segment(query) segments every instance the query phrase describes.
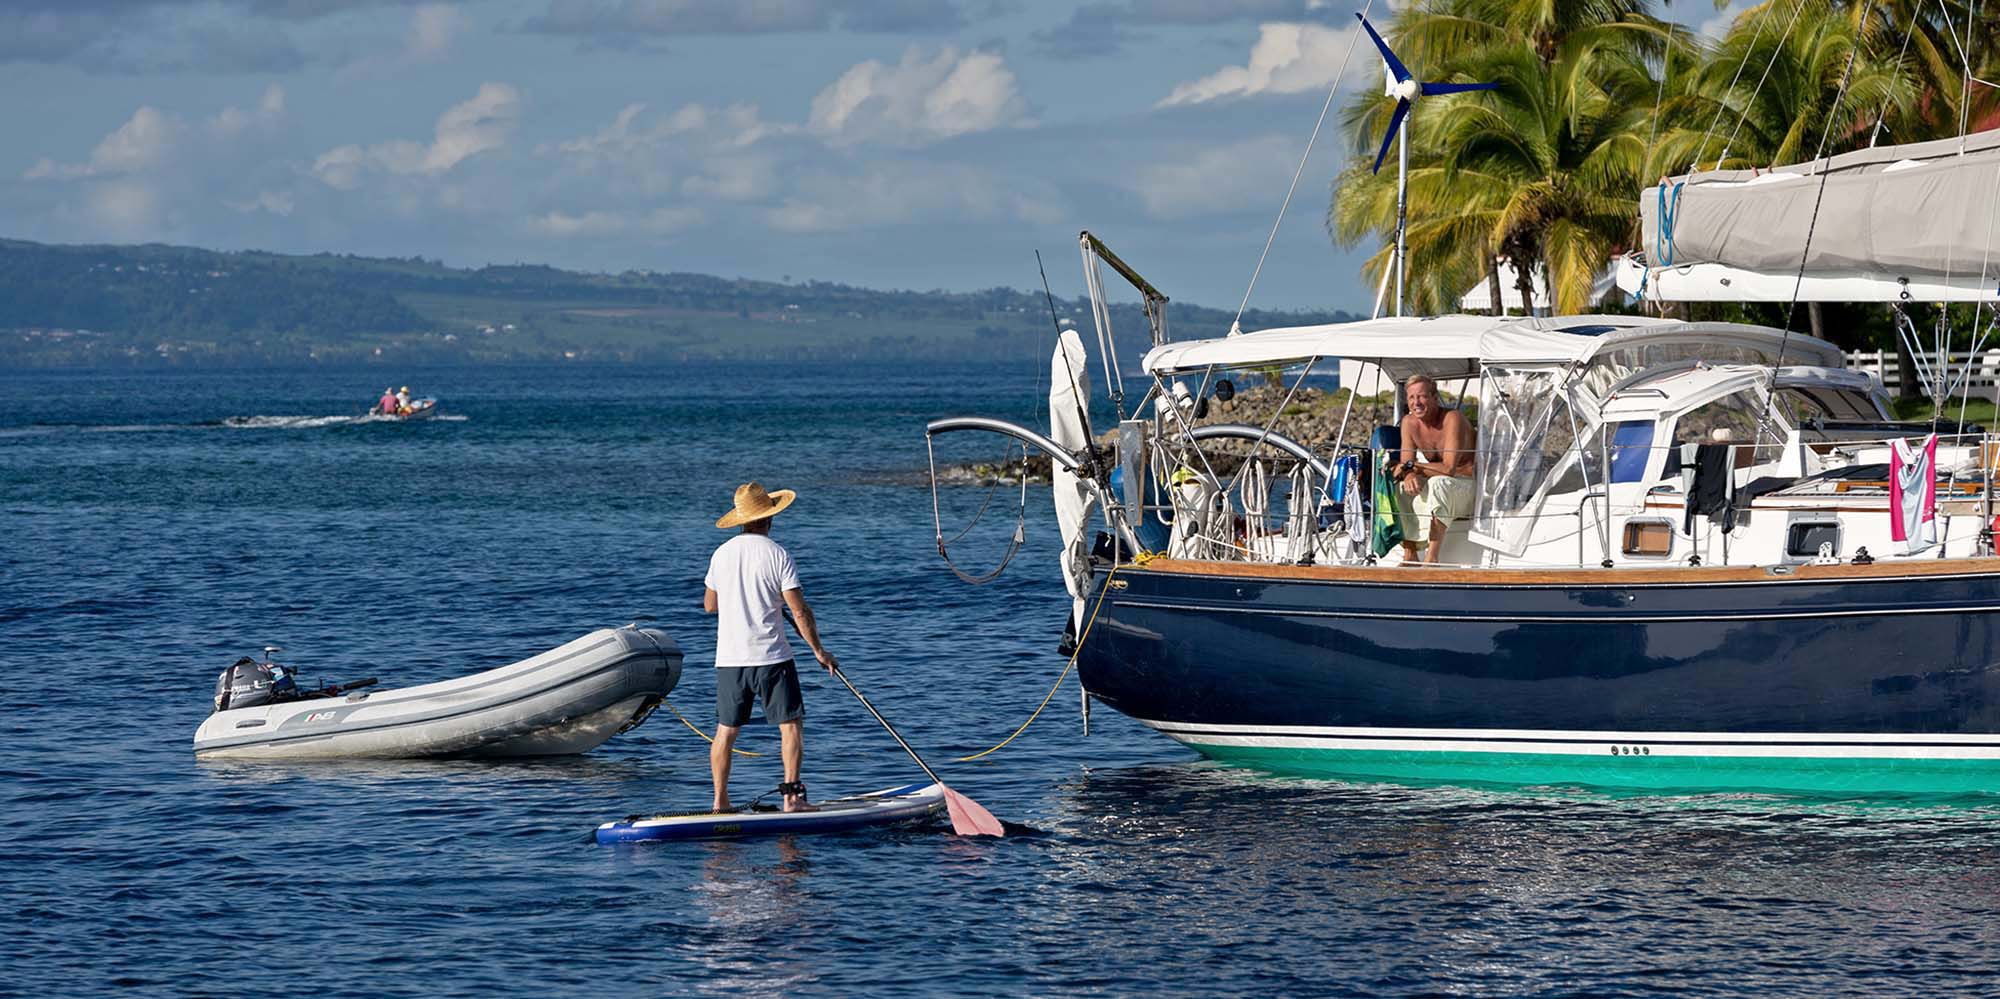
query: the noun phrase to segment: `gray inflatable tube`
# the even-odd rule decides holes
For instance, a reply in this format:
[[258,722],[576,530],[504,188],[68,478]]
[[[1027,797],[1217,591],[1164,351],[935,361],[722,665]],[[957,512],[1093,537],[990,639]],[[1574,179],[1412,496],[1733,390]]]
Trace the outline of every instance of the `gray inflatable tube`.
[[583,753],[638,723],[678,684],[684,660],[679,646],[662,630],[628,627],[598,630],[532,658],[469,676],[400,689],[365,690],[338,697],[309,699],[214,712],[198,727],[192,743],[197,756],[204,759],[372,759],[447,756],[527,756]]

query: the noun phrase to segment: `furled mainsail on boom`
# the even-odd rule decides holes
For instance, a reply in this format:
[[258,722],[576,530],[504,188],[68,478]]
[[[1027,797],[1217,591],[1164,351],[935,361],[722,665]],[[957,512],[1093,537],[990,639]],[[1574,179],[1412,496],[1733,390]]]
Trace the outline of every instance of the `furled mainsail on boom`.
[[1767,171],[1713,171],[1674,178],[1641,193],[1641,250],[1621,268],[1619,284],[1631,293],[1664,300],[1785,301],[1813,301],[1894,301],[1905,296],[1925,301],[1995,299],[2000,277],[2000,226],[1996,226],[1996,193],[2000,193],[2000,130],[1958,138],[1861,150]]

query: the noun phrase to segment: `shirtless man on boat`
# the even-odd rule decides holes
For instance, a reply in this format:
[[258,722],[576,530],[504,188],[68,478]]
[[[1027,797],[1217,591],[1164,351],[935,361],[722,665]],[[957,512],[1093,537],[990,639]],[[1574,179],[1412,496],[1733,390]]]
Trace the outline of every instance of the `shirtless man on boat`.
[[[1405,563],[1437,563],[1446,533],[1452,522],[1472,514],[1477,490],[1473,481],[1477,432],[1460,412],[1443,408],[1433,379],[1418,374],[1404,382],[1408,412],[1401,424],[1401,451],[1392,475],[1413,509],[1418,531],[1417,538],[1404,540]],[[1419,545],[1427,543],[1427,550],[1419,554]]]
[[731,810],[727,787],[736,737],[749,718],[753,700],[763,705],[766,719],[780,728],[784,783],[780,785],[786,811],[814,811],[801,781],[803,702],[792,649],[784,633],[783,611],[789,609],[797,629],[820,664],[832,672],[839,663],[821,644],[813,615],[803,596],[795,565],[787,550],[768,537],[772,518],[796,498],[792,490],[769,491],[754,481],[736,489],[733,509],[715,522],[718,529],[741,527],[741,532],[715,550],[705,581],[704,611],[719,615],[716,653],[718,730],[710,751],[715,813]]

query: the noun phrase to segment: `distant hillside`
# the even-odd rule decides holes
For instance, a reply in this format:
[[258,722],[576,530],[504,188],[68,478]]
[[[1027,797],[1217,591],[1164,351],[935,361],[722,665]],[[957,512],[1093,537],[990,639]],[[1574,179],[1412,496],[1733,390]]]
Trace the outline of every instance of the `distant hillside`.
[[[554,360],[613,360],[1018,358],[1051,335],[1047,307],[1040,293],[1001,288],[972,292],[878,291],[816,281],[794,284],[634,270],[615,275],[570,272],[543,266],[495,266],[461,270],[423,259],[382,259],[328,254],[297,256],[162,246],[63,246],[0,239],[0,366],[203,365]],[[1168,326],[1176,339],[1221,335],[1232,317],[1225,311],[1173,303]],[[1245,329],[1351,318],[1343,313],[1252,311],[1243,316]],[[1114,309],[1113,326],[1131,346],[1143,342],[1144,318],[1135,304]],[[1058,311],[1088,327],[1086,300],[1057,300]]]

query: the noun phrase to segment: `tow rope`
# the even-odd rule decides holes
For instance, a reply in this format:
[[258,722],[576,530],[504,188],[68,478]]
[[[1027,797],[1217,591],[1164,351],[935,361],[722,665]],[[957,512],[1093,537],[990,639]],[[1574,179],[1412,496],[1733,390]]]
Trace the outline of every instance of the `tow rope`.
[[[1111,589],[1110,584],[1118,569],[1114,566],[1107,575],[1105,583],[1070,656],[1067,664],[1050,690],[1028,719],[1003,741],[981,752],[967,756],[956,758],[956,762],[971,762],[992,754],[1011,743],[1028,729],[1050,702],[1074,667],[1103,602]],[[1144,553],[1147,561],[1154,557],[1153,553]]]
[[[712,745],[715,740],[687,719],[668,701],[662,701],[670,712],[685,725],[699,736]],[[764,755],[757,752],[744,750],[732,747],[732,753],[745,756],[758,757]]]

